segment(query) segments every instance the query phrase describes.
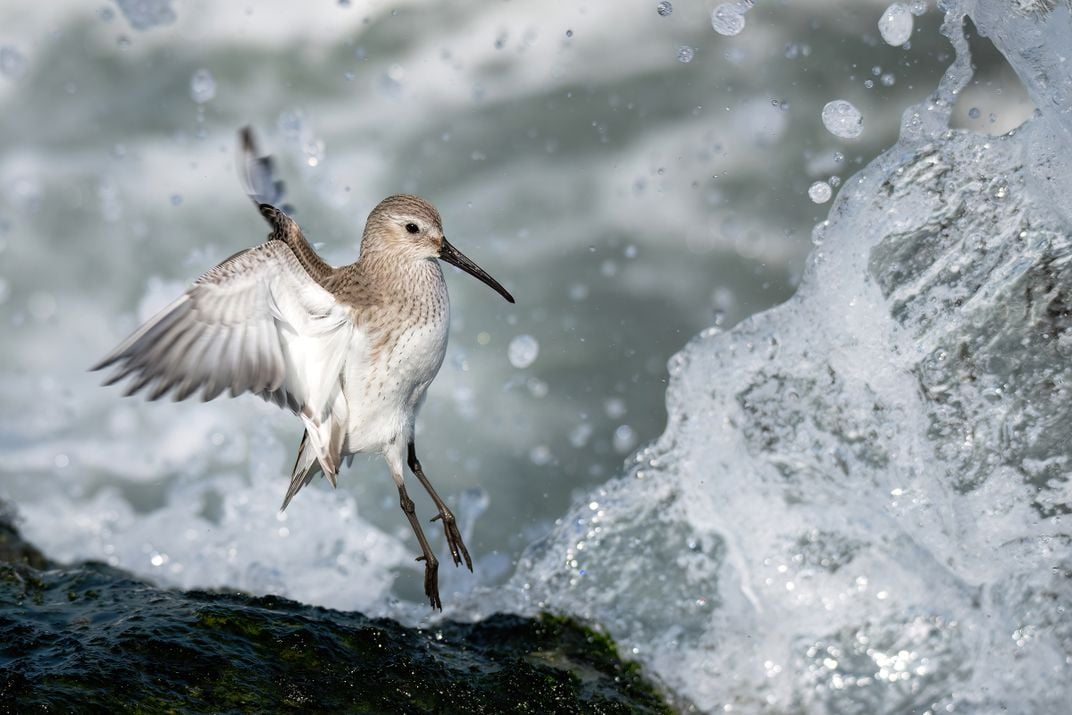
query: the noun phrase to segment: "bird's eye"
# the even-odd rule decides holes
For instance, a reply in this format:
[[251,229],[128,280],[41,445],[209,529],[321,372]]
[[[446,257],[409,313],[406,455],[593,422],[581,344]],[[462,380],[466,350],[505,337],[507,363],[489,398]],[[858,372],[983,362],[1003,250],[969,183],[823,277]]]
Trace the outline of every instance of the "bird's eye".
[[405,227],[407,231],[411,234],[415,234],[419,232],[419,228],[416,223],[407,223]]

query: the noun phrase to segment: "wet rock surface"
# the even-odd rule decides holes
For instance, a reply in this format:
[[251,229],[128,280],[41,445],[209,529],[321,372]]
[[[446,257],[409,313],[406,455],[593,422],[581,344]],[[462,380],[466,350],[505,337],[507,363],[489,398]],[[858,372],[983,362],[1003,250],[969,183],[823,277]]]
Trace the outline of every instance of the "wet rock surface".
[[12,712],[110,710],[213,712],[302,709],[384,712],[668,712],[664,699],[640,676],[636,665],[618,660],[612,641],[567,619],[544,615],[537,620],[500,614],[474,624],[444,622],[427,629],[407,628],[394,621],[306,606],[282,598],[160,589],[104,564],[88,563],[66,567],[53,564],[20,538],[7,513],[0,518],[0,710]]

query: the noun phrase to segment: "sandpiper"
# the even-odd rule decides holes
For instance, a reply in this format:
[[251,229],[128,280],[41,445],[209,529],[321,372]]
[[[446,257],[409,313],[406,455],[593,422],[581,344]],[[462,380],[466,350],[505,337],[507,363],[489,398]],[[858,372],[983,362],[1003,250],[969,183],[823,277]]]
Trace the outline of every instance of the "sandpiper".
[[439,212],[427,201],[414,195],[392,195],[378,204],[367,218],[357,262],[341,267],[330,266],[316,252],[281,203],[284,185],[274,177],[271,157],[259,155],[250,128],[240,130],[241,166],[248,193],[272,228],[266,243],[237,253],[200,277],[185,293],[150,319],[92,369],[118,366],[105,385],[133,376],[127,396],[147,388],[150,401],[170,393],[181,401],[199,392],[207,402],[228,389],[233,397],[248,391],[298,414],[305,428],[282,509],[319,472],[334,485],[342,460],[360,452],[382,453],[396,484],[402,508],[417,538],[425,566],[424,590],[433,608],[442,609],[438,586],[438,562],[422,530],[404,483],[403,463],[407,464],[437,506],[452,560],[472,570],[472,563],[451,511],[431,485],[416,454],[413,421],[444,358],[449,328],[449,299],[438,258],[471,273],[513,304],[511,293],[446,241]]

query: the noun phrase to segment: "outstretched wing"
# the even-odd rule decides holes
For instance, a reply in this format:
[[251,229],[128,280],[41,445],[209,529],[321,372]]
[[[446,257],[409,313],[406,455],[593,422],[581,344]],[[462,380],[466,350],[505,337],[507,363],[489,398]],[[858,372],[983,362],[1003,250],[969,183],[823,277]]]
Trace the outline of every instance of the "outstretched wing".
[[250,390],[318,423],[326,417],[339,386],[339,375],[355,329],[348,311],[331,294],[312,279],[285,242],[273,240],[236,255],[202,276],[181,296],[136,331],[92,369],[118,366],[106,385],[132,376],[128,396],[150,387],[149,399],[155,400],[172,391],[176,400],[185,400],[200,389],[204,400],[212,400],[227,388],[234,396]]

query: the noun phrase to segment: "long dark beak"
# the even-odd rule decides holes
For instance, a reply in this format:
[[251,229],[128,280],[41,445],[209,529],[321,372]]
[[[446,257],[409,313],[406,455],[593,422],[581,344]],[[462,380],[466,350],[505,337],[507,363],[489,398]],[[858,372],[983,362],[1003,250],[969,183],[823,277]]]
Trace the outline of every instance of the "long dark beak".
[[482,269],[460,252],[443,237],[439,258],[459,268],[480,280],[500,294],[510,303],[515,303],[514,297],[500,284]]

